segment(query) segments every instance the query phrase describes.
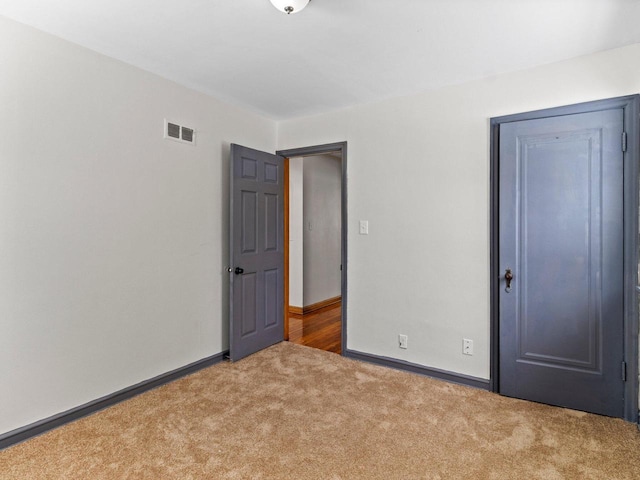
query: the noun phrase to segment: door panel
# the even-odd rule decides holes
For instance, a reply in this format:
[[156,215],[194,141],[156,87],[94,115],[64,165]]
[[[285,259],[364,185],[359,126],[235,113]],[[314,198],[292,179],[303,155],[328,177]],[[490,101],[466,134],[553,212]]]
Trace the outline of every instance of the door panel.
[[256,254],[257,242],[256,236],[258,231],[257,218],[257,193],[252,191],[241,191],[241,232],[242,254]]
[[282,198],[277,195],[271,194],[265,194],[265,251],[277,251],[278,246],[279,232],[281,228],[279,224],[282,220],[282,216],[278,214],[279,203],[282,202]]
[[622,416],[624,385],[620,372],[623,352],[623,157],[620,141],[623,129],[623,110],[602,111],[501,124],[500,137],[500,258],[501,272],[512,269],[514,277],[510,290],[502,281],[500,289],[500,393],[511,396],[613,416]]
[[282,325],[279,319],[280,310],[278,307],[278,291],[280,286],[279,284],[282,280],[280,273],[277,269],[273,269],[264,271],[265,281],[265,303],[264,307],[265,313],[265,328],[279,327]]
[[242,302],[238,302],[240,303],[239,315],[241,320],[241,338],[246,338],[248,335],[256,333],[257,305],[257,275],[254,273],[244,273],[239,279],[241,286]]
[[230,359],[235,361],[284,339],[283,316],[284,295],[283,258],[284,248],[283,213],[283,192],[284,158],[237,145],[231,145],[231,172],[230,255],[231,259],[230,316]]

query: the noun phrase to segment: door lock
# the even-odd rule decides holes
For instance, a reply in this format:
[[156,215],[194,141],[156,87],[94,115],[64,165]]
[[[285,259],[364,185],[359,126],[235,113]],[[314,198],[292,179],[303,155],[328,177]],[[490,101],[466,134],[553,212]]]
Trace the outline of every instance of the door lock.
[[240,267],[236,267],[234,272],[236,275],[240,275],[244,273],[244,269]]
[[505,290],[508,294],[511,290],[511,283],[514,278],[514,276],[510,268],[507,268],[505,272],[504,279],[505,277],[506,286]]

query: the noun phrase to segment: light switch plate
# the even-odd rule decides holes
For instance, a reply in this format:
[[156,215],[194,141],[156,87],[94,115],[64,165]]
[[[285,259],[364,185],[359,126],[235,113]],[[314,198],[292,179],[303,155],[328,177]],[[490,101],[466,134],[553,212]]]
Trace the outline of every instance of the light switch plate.
[[369,231],[368,221],[366,220],[360,220],[359,225],[359,233],[362,235],[368,235]]

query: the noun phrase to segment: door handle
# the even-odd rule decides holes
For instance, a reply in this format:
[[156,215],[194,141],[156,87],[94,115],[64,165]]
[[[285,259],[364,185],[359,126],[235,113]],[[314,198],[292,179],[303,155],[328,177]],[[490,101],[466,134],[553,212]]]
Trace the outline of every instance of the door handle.
[[505,277],[506,286],[505,290],[507,293],[510,292],[511,288],[511,283],[514,278],[514,276],[510,268],[507,268],[505,272],[504,279]]
[[243,274],[244,273],[244,269],[240,267],[236,267],[234,273],[237,275]]

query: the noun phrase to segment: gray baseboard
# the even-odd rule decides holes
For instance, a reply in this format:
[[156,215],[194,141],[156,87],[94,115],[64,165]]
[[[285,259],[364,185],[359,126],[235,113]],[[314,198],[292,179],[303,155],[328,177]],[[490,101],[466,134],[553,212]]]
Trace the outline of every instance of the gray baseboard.
[[490,380],[460,374],[439,369],[431,368],[401,360],[346,349],[343,356],[354,359],[422,375],[454,383],[472,387],[484,390],[489,390],[490,384]]
[[66,411],[0,435],[0,450],[21,442],[106,408],[150,390],[173,381],[207,367],[220,363],[227,356],[229,352],[222,353],[208,357],[185,366],[160,375],[150,379]]

